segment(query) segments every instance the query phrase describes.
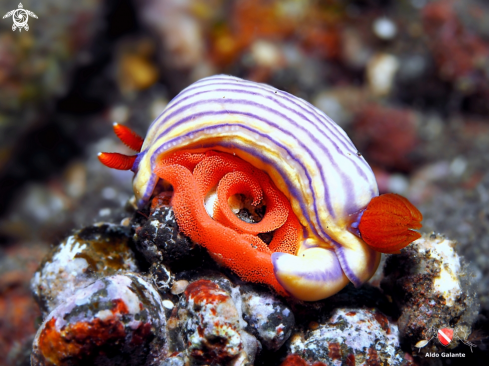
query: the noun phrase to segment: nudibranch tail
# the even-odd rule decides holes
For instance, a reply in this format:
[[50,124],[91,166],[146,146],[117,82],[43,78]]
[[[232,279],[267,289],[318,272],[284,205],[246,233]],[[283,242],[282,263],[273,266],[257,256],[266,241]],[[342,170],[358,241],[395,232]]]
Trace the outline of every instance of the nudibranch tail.
[[371,247],[379,252],[386,253],[395,253],[417,239],[421,237],[421,234],[412,230],[421,228],[422,215],[416,207],[405,198],[397,194],[389,193],[373,198],[363,213],[358,226],[362,239]]
[[326,298],[335,294],[347,285],[349,281],[348,277],[344,273],[336,256],[334,251],[321,248],[312,248],[306,250],[299,256],[282,253],[273,253],[272,258],[276,276],[283,287],[295,297],[305,301],[314,301]]

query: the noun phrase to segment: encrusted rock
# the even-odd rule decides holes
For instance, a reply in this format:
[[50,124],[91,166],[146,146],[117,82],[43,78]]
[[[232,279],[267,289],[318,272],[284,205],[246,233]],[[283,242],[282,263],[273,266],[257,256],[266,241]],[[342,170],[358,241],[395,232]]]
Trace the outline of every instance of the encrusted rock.
[[274,294],[270,293],[252,291],[248,291],[242,295],[243,303],[243,310],[244,320],[248,322],[251,333],[257,337],[264,347],[270,350],[278,350],[287,340],[290,336],[295,323],[294,315],[291,310],[280,301]]
[[136,234],[135,238],[137,248],[144,256],[149,263],[163,263],[169,265],[182,264],[190,269],[191,259],[195,257],[195,252],[202,252],[201,246],[196,245],[187,237],[181,233],[175,219],[174,213],[171,207],[167,205],[162,205],[155,208],[147,221],[140,227],[136,229]]
[[[450,350],[458,345],[460,340],[466,340],[470,334],[472,325],[478,313],[479,305],[473,287],[473,279],[463,259],[454,251],[455,243],[439,235],[434,234],[430,235],[425,235],[411,245],[402,250],[400,254],[388,258],[384,272],[385,277],[381,284],[384,291],[391,296],[399,308],[401,312],[398,322],[401,340],[411,347],[413,354],[417,354],[419,350],[414,346],[419,342],[433,338],[441,328],[454,328],[453,341],[447,346]],[[434,340],[424,345],[423,352],[437,352],[446,350],[445,346]]]
[[159,291],[163,293],[166,292],[172,288],[173,275],[168,267],[161,263],[155,263],[150,267],[149,271],[153,278],[153,281]]
[[107,223],[99,223],[76,232],[68,237],[45,258],[31,281],[31,288],[45,316],[62,303],[80,287],[84,287],[95,281],[98,277],[111,275],[121,271],[137,271],[138,269],[134,255],[129,246],[131,238],[131,233],[129,228]]
[[166,319],[160,297],[156,289],[141,276],[133,273],[122,274],[100,279],[87,287],[78,290],[50,313],[39,329],[34,340],[31,362],[33,366],[80,365],[153,365],[165,348],[164,344],[166,336]]
[[[314,330],[308,330],[304,333],[300,332],[293,334],[288,346],[289,350],[288,363],[285,362],[281,365],[306,365],[310,363],[321,362],[327,364],[358,365],[362,364],[373,365],[406,365],[410,362],[404,358],[403,353],[399,346],[398,331],[397,326],[390,323],[386,316],[376,310],[354,309],[339,308],[335,311],[329,321],[324,324],[317,324]],[[298,358],[291,355],[300,356],[305,362],[301,363]]]
[[172,356],[167,358],[161,362],[158,366],[185,366],[189,365],[189,363],[188,358],[184,355],[180,353],[179,354],[173,355]]
[[327,365],[321,362],[315,362],[312,364],[306,361],[302,358],[296,354],[291,354],[286,357],[280,365],[281,366],[327,366]]
[[184,325],[188,347],[188,356],[197,362],[212,363],[218,365],[253,365],[258,346],[257,340],[243,329],[246,325],[241,316],[239,289],[235,288],[235,296],[231,295],[214,282],[204,279],[200,279],[189,284],[185,292],[184,303],[185,309],[179,313],[180,320],[186,318]]

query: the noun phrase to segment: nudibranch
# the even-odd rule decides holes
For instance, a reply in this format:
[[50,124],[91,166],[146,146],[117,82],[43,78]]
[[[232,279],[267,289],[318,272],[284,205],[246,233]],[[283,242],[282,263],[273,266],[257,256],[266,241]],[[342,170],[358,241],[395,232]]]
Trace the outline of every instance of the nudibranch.
[[[419,233],[413,230],[421,227],[422,214],[406,199],[396,194],[379,195],[374,175],[370,167],[342,129],[321,111],[302,99],[264,84],[260,84],[225,75],[217,75],[197,81],[178,94],[151,125],[144,140],[125,127],[114,123],[114,130],[121,140],[139,154],[132,156],[110,153],[99,153],[99,160],[110,168],[134,170],[133,190],[141,208],[152,198],[159,181],[173,185],[172,204],[177,222],[184,233],[196,242],[204,246],[217,261],[233,270],[244,280],[270,285],[282,295],[291,295],[306,302],[324,299],[336,293],[350,282],[358,287],[373,275],[379,264],[381,253],[395,253],[419,237]],[[246,223],[237,218],[228,206],[228,200],[237,193],[251,198],[253,206],[262,201],[266,206],[265,216],[259,223]],[[266,245],[257,234],[265,232],[274,232],[272,242]],[[218,192],[213,211],[206,208],[210,192]]]

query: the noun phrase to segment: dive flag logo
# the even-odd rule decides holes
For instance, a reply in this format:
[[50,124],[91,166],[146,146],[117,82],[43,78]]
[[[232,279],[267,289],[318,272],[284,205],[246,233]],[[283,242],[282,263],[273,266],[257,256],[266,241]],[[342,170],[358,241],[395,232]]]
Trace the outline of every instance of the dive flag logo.
[[453,336],[453,329],[449,328],[443,328],[438,330],[438,339],[443,346],[447,346],[452,340]]

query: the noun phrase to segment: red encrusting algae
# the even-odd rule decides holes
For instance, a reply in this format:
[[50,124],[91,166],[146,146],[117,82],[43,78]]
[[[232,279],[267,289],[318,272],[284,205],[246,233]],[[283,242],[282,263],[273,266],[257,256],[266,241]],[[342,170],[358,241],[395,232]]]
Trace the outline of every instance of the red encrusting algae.
[[65,365],[72,364],[74,360],[78,360],[95,352],[95,349],[103,346],[108,347],[115,344],[126,337],[126,333],[124,325],[116,315],[129,313],[127,307],[122,300],[113,300],[114,307],[111,311],[114,316],[107,319],[102,320],[98,318],[88,322],[78,322],[73,324],[69,324],[59,330],[56,327],[56,318],[53,317],[45,326],[39,337],[39,349],[44,358],[47,365]]
[[196,305],[202,306],[209,303],[217,303],[227,301],[229,298],[229,296],[225,295],[218,285],[213,282],[209,280],[198,280],[189,284],[185,291],[185,295],[188,299],[192,299]]

